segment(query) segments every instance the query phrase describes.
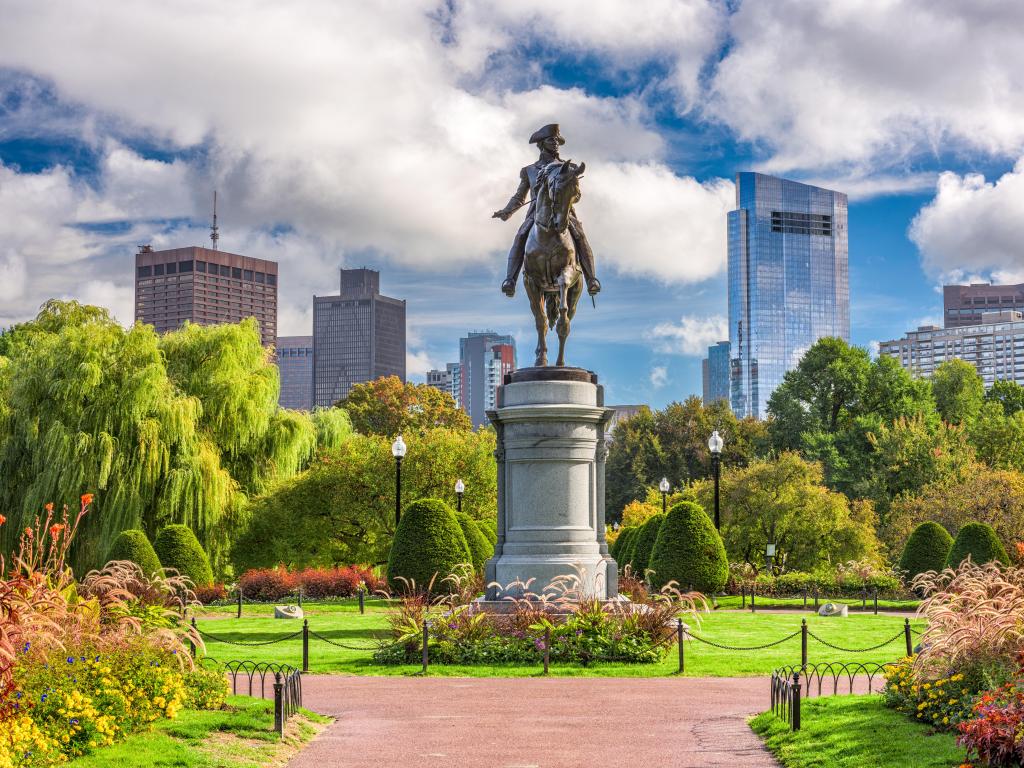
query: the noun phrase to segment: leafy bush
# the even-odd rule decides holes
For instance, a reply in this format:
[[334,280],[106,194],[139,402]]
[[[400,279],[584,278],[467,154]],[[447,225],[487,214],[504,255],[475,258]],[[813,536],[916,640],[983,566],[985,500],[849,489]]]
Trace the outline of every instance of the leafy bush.
[[438,499],[421,499],[410,504],[404,512],[396,532],[388,560],[387,573],[388,581],[392,589],[401,589],[403,579],[416,584],[420,590],[428,589],[432,583],[436,588],[441,586],[443,579],[461,564],[473,562],[467,542],[455,514],[448,505]]
[[621,570],[629,563],[628,558],[628,554],[630,542],[636,533],[637,528],[629,526],[621,528],[610,552],[612,556],[617,562]]
[[218,583],[203,587],[196,587],[194,591],[198,602],[204,605],[208,605],[212,603],[224,601],[228,599],[228,592],[226,586],[222,583]]
[[1024,727],[1024,686],[1019,682],[1012,682],[986,693],[979,698],[972,712],[973,718],[959,723],[958,728],[960,732],[958,743],[967,749],[969,759],[976,757],[985,765],[993,768],[1024,765],[1024,740],[1020,739]]
[[640,527],[636,537],[633,553],[632,566],[638,576],[643,577],[648,566],[661,525],[665,516],[659,513],[651,517]]
[[661,525],[648,567],[654,572],[650,583],[659,588],[673,581],[685,587],[689,586],[700,592],[713,593],[722,590],[728,578],[728,564],[722,540],[703,508],[693,502],[683,501],[671,508]]
[[899,562],[899,568],[905,575],[907,582],[912,581],[917,575],[929,571],[941,571],[946,565],[953,543],[953,539],[945,528],[935,522],[929,521],[921,524],[916,528],[908,539]]
[[962,674],[953,674],[929,681],[921,679],[915,666],[913,657],[906,657],[896,664],[887,666],[884,671],[886,683],[885,700],[888,706],[944,730],[952,729],[961,721],[970,717],[978,689],[972,687]]
[[948,568],[956,568],[969,556],[974,563],[981,564],[997,561],[1006,565],[1011,562],[1002,544],[999,540],[994,531],[988,524],[975,522],[962,526],[949,552],[946,564]]
[[483,534],[480,528],[473,519],[463,512],[456,516],[465,537],[474,569],[482,571],[485,563],[494,553],[494,547]]
[[121,532],[115,540],[106,557],[106,562],[123,560],[130,561],[139,565],[145,575],[149,576],[160,571],[161,563],[153,547],[143,530],[131,529]]
[[223,669],[217,669],[198,666],[184,673],[185,696],[183,703],[184,708],[199,710],[216,710],[222,708],[229,692],[228,682]]
[[213,583],[213,575],[209,560],[206,554],[192,530],[184,525],[177,524],[164,527],[158,534],[154,547],[159,560],[165,568],[174,568],[182,575],[188,577],[198,586],[207,586]]
[[489,518],[485,520],[475,520],[481,532],[489,542],[493,553],[493,549],[497,542],[497,519]]
[[386,585],[370,568],[363,566],[346,566],[338,568],[307,568],[300,571],[290,571],[281,566],[275,569],[253,569],[244,573],[238,581],[245,600],[256,601],[276,602],[295,597],[301,586],[304,595],[312,599],[345,598],[356,595],[361,583],[369,593],[380,591]]

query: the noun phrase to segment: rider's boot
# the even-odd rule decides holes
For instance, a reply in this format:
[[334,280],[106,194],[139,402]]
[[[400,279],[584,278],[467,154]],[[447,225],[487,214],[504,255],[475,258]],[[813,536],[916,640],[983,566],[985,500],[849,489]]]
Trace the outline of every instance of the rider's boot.
[[508,257],[506,278],[502,284],[501,289],[504,294],[510,298],[514,296],[519,274],[523,264],[524,254],[514,246]]
[[589,244],[584,241],[585,245],[580,248],[577,255],[583,274],[587,284],[588,293],[592,296],[601,291],[601,285],[595,274],[594,256]]

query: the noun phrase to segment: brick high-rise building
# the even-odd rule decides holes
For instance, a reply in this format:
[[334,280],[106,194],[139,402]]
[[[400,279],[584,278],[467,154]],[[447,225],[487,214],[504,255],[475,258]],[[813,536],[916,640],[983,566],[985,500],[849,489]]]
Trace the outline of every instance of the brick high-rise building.
[[353,384],[371,381],[383,376],[396,375],[404,382],[406,378],[406,302],[381,295],[379,291],[379,272],[368,269],[341,269],[340,274],[340,294],[333,296],[314,296],[313,335],[313,406],[328,407],[347,396]]
[[1012,311],[1024,312],[1024,284],[1006,285],[995,285],[987,283],[964,285],[945,285],[943,289],[944,301],[944,328],[951,328],[982,324],[982,314],[993,312]]
[[252,316],[258,319],[263,346],[273,346],[277,335],[277,292],[278,266],[276,262],[199,247],[187,247],[155,251],[145,245],[135,256],[135,321],[152,325],[161,333],[178,329],[186,321],[201,325],[235,323]]

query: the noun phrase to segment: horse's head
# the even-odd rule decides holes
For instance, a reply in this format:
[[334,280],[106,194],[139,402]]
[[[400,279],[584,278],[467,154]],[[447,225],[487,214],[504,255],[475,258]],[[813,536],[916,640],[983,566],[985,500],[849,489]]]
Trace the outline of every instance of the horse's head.
[[568,224],[569,208],[581,198],[579,179],[583,174],[585,169],[585,162],[577,165],[570,160],[565,161],[553,163],[547,167],[545,175],[546,188],[551,202],[551,214],[550,227],[560,233],[565,231]]

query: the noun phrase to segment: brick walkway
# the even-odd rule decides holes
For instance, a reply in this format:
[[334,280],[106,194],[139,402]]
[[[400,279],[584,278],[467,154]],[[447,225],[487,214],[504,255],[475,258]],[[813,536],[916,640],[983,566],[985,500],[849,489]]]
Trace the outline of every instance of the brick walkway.
[[498,679],[310,676],[303,677],[304,706],[338,719],[288,765],[292,768],[582,768],[633,766],[637,768],[756,768],[778,766],[746,724],[747,717],[768,707],[767,678],[558,678]]

